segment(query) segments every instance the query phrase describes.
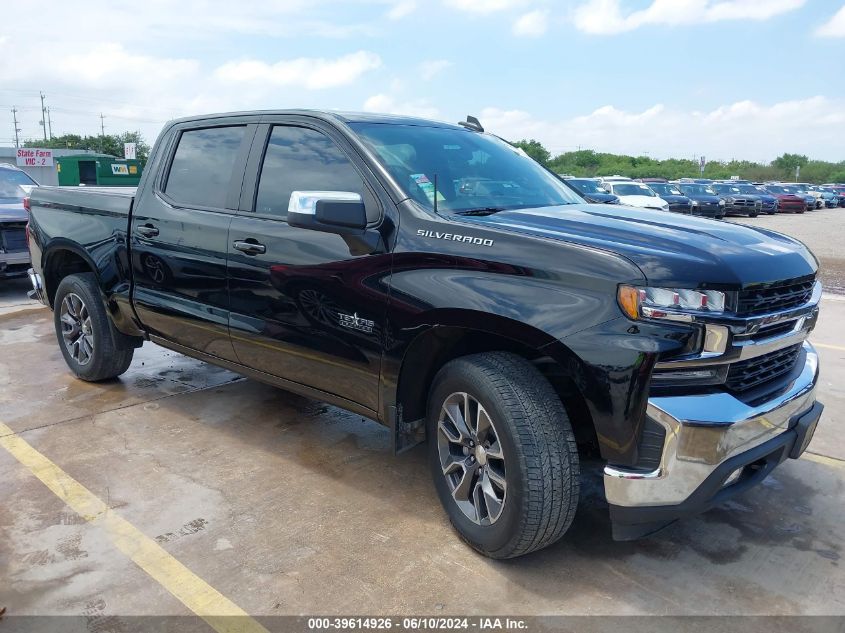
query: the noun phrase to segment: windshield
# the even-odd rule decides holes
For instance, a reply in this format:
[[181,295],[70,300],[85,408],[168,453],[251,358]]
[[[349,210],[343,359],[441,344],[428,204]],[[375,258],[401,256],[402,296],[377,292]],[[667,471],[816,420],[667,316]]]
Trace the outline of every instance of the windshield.
[[572,184],[575,189],[582,193],[589,194],[609,194],[608,190],[601,186],[598,182],[587,179],[569,179],[568,182]]
[[682,193],[676,186],[664,183],[650,183],[649,186],[653,191],[660,195],[674,195],[679,196],[683,195]]
[[516,209],[583,203],[582,199],[555,176],[505,142],[495,136],[462,129],[409,125],[366,123],[351,123],[351,127],[372,150],[407,195],[425,207],[433,209],[435,197],[435,177],[438,210],[458,212]]
[[751,185],[740,185],[736,187],[739,192],[747,194],[753,194],[757,195],[763,193],[760,189]]
[[646,184],[632,183],[614,183],[612,186],[613,193],[619,196],[633,196],[637,195],[641,196],[656,197],[656,195]]
[[698,184],[694,184],[690,185],[685,184],[680,186],[681,191],[686,195],[701,196],[709,195],[710,196],[716,195],[714,190],[705,185]]
[[21,170],[0,168],[0,202],[21,202],[29,193],[29,188],[37,186],[37,183]]

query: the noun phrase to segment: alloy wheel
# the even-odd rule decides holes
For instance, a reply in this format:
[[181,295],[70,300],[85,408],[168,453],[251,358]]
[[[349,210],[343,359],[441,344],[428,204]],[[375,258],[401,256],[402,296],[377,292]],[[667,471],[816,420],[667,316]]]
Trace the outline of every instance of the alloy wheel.
[[505,459],[498,432],[492,419],[478,400],[468,393],[458,392],[450,395],[445,399],[439,414],[437,429],[437,445],[443,474],[453,498],[465,516],[478,525],[491,525],[501,516],[506,500],[507,492]]
[[87,365],[93,356],[94,348],[94,339],[91,316],[83,300],[76,293],[69,293],[63,298],[60,317],[63,341],[66,348],[73,359],[81,365]]

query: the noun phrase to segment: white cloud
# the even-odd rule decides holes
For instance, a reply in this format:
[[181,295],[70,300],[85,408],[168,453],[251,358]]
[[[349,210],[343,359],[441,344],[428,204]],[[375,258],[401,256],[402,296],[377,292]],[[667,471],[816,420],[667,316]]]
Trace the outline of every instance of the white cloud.
[[841,38],[845,37],[845,4],[832,17],[829,21],[819,27],[815,32],[816,35],[820,37],[837,37]]
[[214,71],[215,77],[223,81],[237,82],[266,83],[278,85],[299,86],[313,90],[328,88],[351,84],[367,72],[379,68],[382,63],[379,55],[366,51],[359,51],[335,59],[313,58],[304,57],[288,60],[284,60],[271,64],[257,60],[245,60],[225,63]]
[[524,4],[526,0],[444,0],[445,5],[464,12],[478,14],[488,14],[502,11],[514,8]]
[[589,0],[575,8],[573,16],[575,26],[581,31],[592,34],[614,34],[633,30],[646,25],[660,25],[673,26],[730,20],[764,20],[799,8],[805,4],[807,0],[654,0],[644,9],[632,11],[624,11],[620,0]]
[[708,112],[677,110],[658,103],[640,112],[630,112],[608,104],[588,114],[561,120],[546,120],[536,118],[526,111],[485,108],[479,118],[486,129],[509,139],[536,138],[554,153],[573,150],[577,147],[602,151],[639,155],[646,153],[654,157],[689,157],[702,154],[714,159],[744,158],[754,160],[770,160],[785,151],[803,153],[822,159],[841,160],[840,152],[828,139],[845,137],[845,99],[831,99],[819,96],[801,100],[788,101],[767,105],[751,101],[741,101],[716,108]]
[[438,118],[440,114],[437,108],[423,100],[404,102],[398,102],[393,96],[381,93],[371,96],[364,103],[363,107],[364,111],[412,116],[434,119]]
[[547,31],[549,16],[546,10],[537,9],[524,14],[517,19],[512,28],[514,34],[518,36],[531,37],[537,37],[541,36]]
[[439,74],[453,65],[451,61],[443,59],[439,59],[437,60],[427,60],[420,63],[418,67],[421,76],[424,80],[429,81]]
[[387,17],[392,20],[398,20],[403,18],[417,10],[418,6],[416,0],[402,0],[396,2],[388,12]]

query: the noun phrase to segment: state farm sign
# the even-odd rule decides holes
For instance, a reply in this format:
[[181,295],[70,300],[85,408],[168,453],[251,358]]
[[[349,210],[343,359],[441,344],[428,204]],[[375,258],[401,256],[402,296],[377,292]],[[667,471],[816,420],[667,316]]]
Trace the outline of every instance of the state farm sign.
[[52,149],[34,148],[19,148],[17,151],[17,158],[16,162],[18,166],[25,167],[45,167],[54,165]]

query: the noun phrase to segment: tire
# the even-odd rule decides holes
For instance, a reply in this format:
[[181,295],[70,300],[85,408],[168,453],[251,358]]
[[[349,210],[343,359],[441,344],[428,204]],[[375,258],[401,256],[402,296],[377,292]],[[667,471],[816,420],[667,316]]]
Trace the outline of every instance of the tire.
[[805,212],[805,210],[801,209],[803,210],[799,210],[795,211],[795,213],[800,214],[806,213]]
[[[568,416],[559,398],[548,382],[535,367],[517,355],[503,352],[491,352],[459,358],[446,364],[436,375],[429,394],[427,424],[429,459],[436,490],[452,524],[463,540],[482,554],[497,559],[513,558],[549,546],[563,536],[574,518],[579,498],[579,461],[576,443]],[[457,425],[446,412],[447,408],[459,419],[468,407],[476,421],[476,435],[471,427],[466,435],[479,441],[474,448],[467,447],[467,442],[455,442]],[[487,483],[496,500],[485,494],[482,505],[476,482]],[[479,427],[482,409],[490,423],[485,433]],[[469,470],[477,469],[468,486],[461,486]],[[471,489],[466,501],[457,501],[462,495],[459,489]]]
[[750,218],[754,218],[758,217],[759,213],[757,212],[749,212],[748,217]]
[[94,273],[80,273],[67,276],[59,284],[54,302],[54,324],[59,345],[67,365],[76,376],[85,381],[95,382],[114,378],[124,373],[130,365],[134,354],[134,348],[119,349],[115,343],[116,333],[106,312]]

